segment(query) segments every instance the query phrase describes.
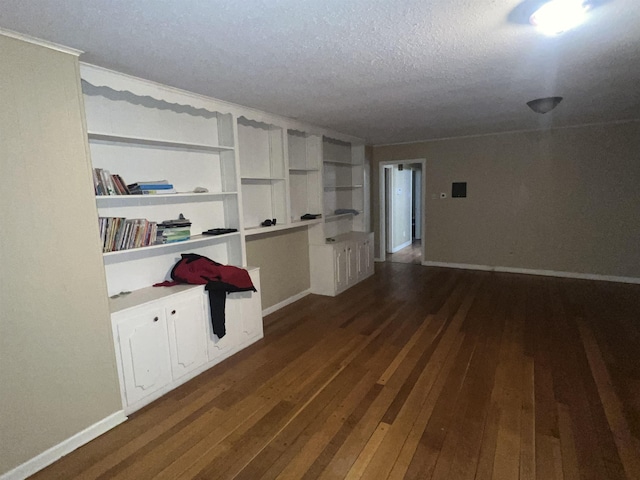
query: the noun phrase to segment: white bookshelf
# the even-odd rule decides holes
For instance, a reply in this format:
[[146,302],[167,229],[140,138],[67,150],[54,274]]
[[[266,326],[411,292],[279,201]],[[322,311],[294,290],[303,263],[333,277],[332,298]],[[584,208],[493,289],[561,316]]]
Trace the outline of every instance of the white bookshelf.
[[241,190],[243,201],[243,218],[246,231],[259,229],[263,221],[267,219],[276,219],[276,223],[283,225],[287,223],[287,173],[285,167],[284,132],[283,127],[252,120],[242,116],[237,119],[238,144],[241,178]]
[[310,230],[311,289],[313,293],[328,295],[336,295],[373,274],[373,234],[367,231],[364,150],[364,145],[356,145],[342,140],[324,136],[322,140],[322,176],[323,222]]
[[321,169],[321,136],[313,135],[297,130],[289,129],[287,133],[288,143],[288,149],[289,171],[291,223],[296,224],[302,222],[309,224],[307,220],[302,221],[301,216],[308,213],[313,214],[322,214]]
[[[170,270],[184,252],[200,253],[220,263],[242,266],[246,263],[242,235],[234,122],[233,114],[214,109],[217,105],[206,105],[189,95],[167,90],[156,84],[89,67],[84,71],[90,79],[82,81],[90,152],[93,166],[121,176],[127,184],[143,181],[168,180],[178,193],[153,195],[102,195],[95,197],[99,217],[142,218],[157,222],[178,218],[181,213],[192,222],[190,240],[181,242],[103,253],[109,295],[146,288],[169,277]],[[204,236],[202,232],[212,228],[233,228],[239,232],[216,236]],[[197,188],[204,192],[194,193]]]

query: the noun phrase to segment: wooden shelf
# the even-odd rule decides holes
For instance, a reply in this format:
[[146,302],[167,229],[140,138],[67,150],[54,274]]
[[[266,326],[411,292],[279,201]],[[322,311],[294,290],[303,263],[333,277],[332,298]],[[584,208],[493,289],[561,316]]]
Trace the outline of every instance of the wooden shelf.
[[160,203],[179,203],[187,201],[209,201],[218,197],[235,196],[238,192],[213,192],[197,193],[190,192],[186,193],[145,195],[124,195],[96,196],[96,202],[99,207],[136,205]]
[[323,163],[338,165],[353,166],[357,166],[362,164],[355,164],[351,162],[336,160],[329,159],[325,159],[324,158]]
[[363,188],[363,185],[337,185],[335,186],[324,186],[325,191],[326,190],[345,190],[352,189]]
[[190,239],[185,241],[163,244],[142,247],[116,251],[103,253],[103,258],[124,257],[134,254],[145,252],[156,251],[159,253],[163,249],[181,245],[189,245],[196,246],[197,244],[214,243],[221,240],[225,240],[231,237],[240,236],[239,231],[227,234],[219,235],[204,235],[200,234],[196,235],[192,235]]
[[320,170],[317,168],[289,168],[289,172],[292,173],[300,173],[317,172]]
[[249,236],[262,234],[266,234],[279,231],[290,229],[305,227],[309,225],[317,224],[322,222],[322,217],[317,219],[307,220],[297,220],[293,222],[285,224],[272,226],[262,227],[264,226],[245,228],[244,232],[245,236]]
[[264,182],[279,181],[283,181],[286,179],[283,177],[241,177],[242,182],[243,181],[251,181]]
[[95,140],[116,143],[121,143],[131,145],[139,145],[170,148],[210,152],[234,151],[234,147],[208,145],[185,142],[179,142],[164,140],[149,138],[92,132],[88,132],[88,136],[89,140]]
[[[335,215],[337,214],[329,215],[325,216],[325,220],[328,221],[332,221],[337,220],[341,218],[351,217],[357,215],[354,213],[343,213],[345,214],[341,214]],[[358,210],[358,214],[362,214],[363,212]]]

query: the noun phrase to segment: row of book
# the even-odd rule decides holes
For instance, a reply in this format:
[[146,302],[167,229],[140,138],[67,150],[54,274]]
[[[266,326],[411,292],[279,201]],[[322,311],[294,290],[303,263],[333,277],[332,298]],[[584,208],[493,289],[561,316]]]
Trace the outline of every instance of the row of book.
[[145,219],[127,219],[123,217],[99,217],[100,232],[104,253],[110,252],[124,250],[146,246],[155,245],[156,241],[158,227],[156,222],[151,222]]
[[97,168],[93,168],[93,179],[95,194],[100,196],[107,195],[129,195],[130,193],[127,185],[119,175],[115,174],[112,175],[108,170]]
[[141,195],[170,194],[177,193],[173,185],[166,180],[136,182],[132,184],[127,184],[119,174],[111,174],[109,170],[98,168],[93,168],[93,181],[95,194],[100,196],[123,195]]
[[170,194],[177,193],[173,185],[166,180],[161,180],[157,181],[152,181],[138,182],[127,186],[131,194],[136,195],[145,195],[166,194]]
[[104,253],[131,249],[160,244],[176,243],[190,239],[190,229],[191,223],[187,220],[180,222],[174,220],[160,223],[149,221],[145,219],[127,219],[123,217],[99,217],[100,232]]

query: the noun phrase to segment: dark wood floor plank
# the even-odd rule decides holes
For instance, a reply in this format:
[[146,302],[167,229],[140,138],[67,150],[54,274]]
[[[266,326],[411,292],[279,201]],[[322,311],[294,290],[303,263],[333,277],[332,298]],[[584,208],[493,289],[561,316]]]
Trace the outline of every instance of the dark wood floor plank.
[[637,480],[640,472],[640,286],[427,267],[389,262],[376,265],[376,274],[335,298],[311,295],[264,318],[265,338],[130,416],[129,420],[33,476],[35,480],[64,479],[170,479],[380,479],[461,480],[468,479],[549,480],[558,479]]

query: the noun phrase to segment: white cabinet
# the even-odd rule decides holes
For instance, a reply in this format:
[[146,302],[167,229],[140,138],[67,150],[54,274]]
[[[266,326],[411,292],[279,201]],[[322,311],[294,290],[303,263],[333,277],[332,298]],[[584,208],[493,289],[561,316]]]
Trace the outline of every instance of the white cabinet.
[[[201,285],[180,285],[172,287],[150,287],[110,300],[118,369],[120,378],[123,405],[126,413],[131,413],[154,400],[212,366],[263,337],[261,298],[259,293],[251,292],[230,293],[227,297],[225,312],[227,334],[220,340],[213,334],[207,293]],[[256,288],[260,289],[259,268],[248,267],[248,271]]]
[[123,405],[135,405],[145,398],[157,392],[161,392],[172,380],[171,363],[167,330],[167,324],[163,309],[154,305],[150,307],[143,307],[119,314],[113,315],[114,335],[117,343],[123,400]]
[[199,291],[195,289],[194,294],[181,296],[172,301],[168,302],[164,309],[168,327],[172,374],[174,379],[179,378],[207,362],[207,350],[205,318],[204,303]]
[[220,339],[213,332],[210,316],[210,312],[206,311],[207,325],[207,349],[209,361],[217,362],[223,359],[263,337],[262,308],[260,292],[259,268],[248,267],[248,271],[254,285],[258,292],[236,292],[227,294],[225,309],[225,317],[226,335]]
[[335,292],[338,293],[347,288],[348,282],[348,275],[347,271],[348,267],[347,250],[346,244],[340,244],[333,247],[334,262]]
[[324,216],[322,224],[311,228],[310,232],[311,288],[313,293],[333,296],[373,274],[373,234],[368,229],[364,149],[363,145],[357,145],[324,136],[322,140],[323,212]]
[[311,278],[311,289],[313,293],[324,295],[334,296],[368,277],[373,274],[373,233],[357,232],[351,232],[337,237],[334,241],[323,244],[310,246]]
[[373,233],[369,233],[367,239],[356,244],[357,252],[357,277],[358,281],[368,277],[374,273],[374,262],[373,239]]

